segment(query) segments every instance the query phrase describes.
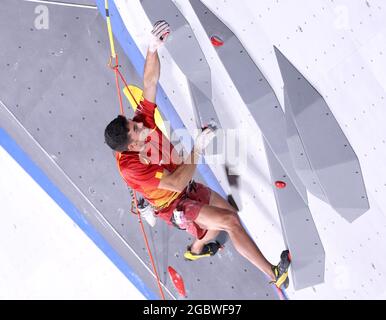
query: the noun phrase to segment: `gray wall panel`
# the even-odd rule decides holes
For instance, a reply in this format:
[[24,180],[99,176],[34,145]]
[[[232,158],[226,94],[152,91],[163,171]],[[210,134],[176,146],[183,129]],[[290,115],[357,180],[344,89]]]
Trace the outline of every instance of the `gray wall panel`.
[[350,222],[354,221],[370,208],[358,158],[345,135],[324,99],[319,93],[276,47],[275,51],[285,86],[284,87],[286,102],[285,108],[298,132],[312,169],[317,177],[326,199],[331,206],[344,218]]

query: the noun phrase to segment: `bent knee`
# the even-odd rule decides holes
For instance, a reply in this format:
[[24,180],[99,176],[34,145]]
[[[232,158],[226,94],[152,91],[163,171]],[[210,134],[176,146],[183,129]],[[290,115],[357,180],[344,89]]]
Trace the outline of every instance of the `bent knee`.
[[227,231],[232,231],[235,229],[240,227],[241,225],[240,219],[236,211],[226,210],[227,212],[224,217],[224,229]]
[[210,202],[210,205],[224,209],[231,210],[229,211],[237,212],[236,208],[235,208],[226,200],[217,193],[214,191],[212,191]]

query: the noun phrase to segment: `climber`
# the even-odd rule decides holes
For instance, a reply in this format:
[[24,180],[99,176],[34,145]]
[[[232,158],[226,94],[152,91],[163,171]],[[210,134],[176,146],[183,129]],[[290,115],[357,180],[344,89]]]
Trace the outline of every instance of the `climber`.
[[155,124],[154,113],[156,106],[156,94],[157,86],[160,75],[160,63],[157,51],[165,42],[170,32],[170,27],[166,21],[158,21],[154,26],[152,31],[144,68],[143,99],[138,105],[133,120],[120,115],[109,123],[105,130],[105,141],[108,146],[117,152],[120,172],[129,187],[142,194],[154,210],[156,217],[160,218],[171,224],[192,234],[196,239],[187,249],[184,255],[185,259],[193,261],[205,257],[214,255],[221,246],[217,241],[213,241],[221,231],[227,232],[234,246],[238,252],[268,276],[277,287],[288,287],[288,270],[290,263],[288,250],[282,252],[279,264],[275,265],[268,262],[242,225],[237,212],[232,206],[213,190],[203,184],[192,181],[199,157],[203,155],[206,148],[215,135],[214,129],[210,127],[203,130],[198,136],[190,153],[185,157],[181,156]]

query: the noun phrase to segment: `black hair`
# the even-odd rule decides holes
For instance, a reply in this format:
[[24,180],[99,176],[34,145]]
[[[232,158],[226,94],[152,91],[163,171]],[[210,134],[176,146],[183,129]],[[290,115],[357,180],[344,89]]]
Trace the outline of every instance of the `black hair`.
[[112,149],[119,152],[127,151],[128,146],[130,142],[130,139],[128,135],[127,123],[127,119],[122,115],[118,115],[117,117],[108,124],[105,130],[104,135],[106,144]]

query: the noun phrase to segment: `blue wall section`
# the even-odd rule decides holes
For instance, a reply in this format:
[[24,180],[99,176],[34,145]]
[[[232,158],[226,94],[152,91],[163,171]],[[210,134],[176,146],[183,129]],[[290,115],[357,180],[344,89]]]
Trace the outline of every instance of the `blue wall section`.
[[[145,59],[127,30],[117,9],[114,2],[110,0],[109,3],[109,9],[113,33],[115,37],[118,41],[139,75],[143,74]],[[171,125],[174,130],[185,127],[182,121],[160,85],[157,95],[157,105]],[[217,180],[210,167],[206,164],[198,164],[198,171],[203,177],[206,183],[210,188],[218,193],[226,199],[226,194]],[[96,0],[96,3],[102,16],[105,17],[105,11],[104,0]],[[131,82],[129,78],[127,82]]]

